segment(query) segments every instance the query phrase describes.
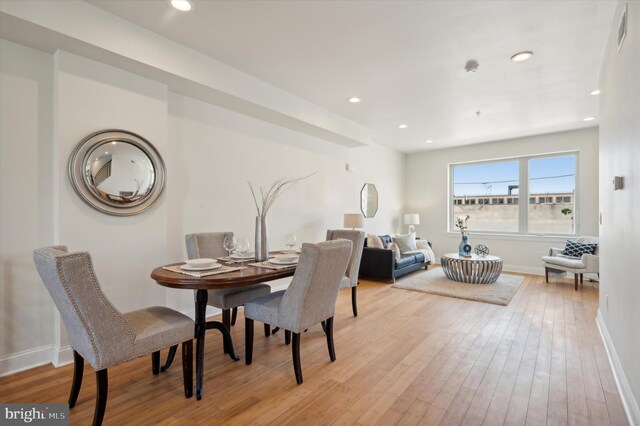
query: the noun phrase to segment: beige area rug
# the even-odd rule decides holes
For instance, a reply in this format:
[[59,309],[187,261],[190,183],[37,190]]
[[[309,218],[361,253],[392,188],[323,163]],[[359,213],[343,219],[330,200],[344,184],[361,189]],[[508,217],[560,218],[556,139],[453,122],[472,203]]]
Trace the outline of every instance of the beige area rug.
[[442,268],[435,268],[427,271],[410,274],[398,279],[392,287],[408,290],[482,302],[506,306],[511,300],[517,291],[524,278],[516,275],[501,274],[497,281],[492,284],[469,284],[452,281],[446,278]]

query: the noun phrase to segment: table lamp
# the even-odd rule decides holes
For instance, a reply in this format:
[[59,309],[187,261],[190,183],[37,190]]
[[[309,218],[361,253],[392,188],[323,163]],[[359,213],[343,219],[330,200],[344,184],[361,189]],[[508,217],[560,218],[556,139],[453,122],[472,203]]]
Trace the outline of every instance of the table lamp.
[[405,214],[404,217],[404,224],[409,225],[409,233],[411,233],[415,232],[414,224],[415,225],[420,224],[420,219],[419,214],[415,214],[411,213],[413,214]]
[[343,226],[346,228],[350,228],[353,230],[356,228],[364,228],[364,216],[360,213],[345,213],[344,216],[344,221]]

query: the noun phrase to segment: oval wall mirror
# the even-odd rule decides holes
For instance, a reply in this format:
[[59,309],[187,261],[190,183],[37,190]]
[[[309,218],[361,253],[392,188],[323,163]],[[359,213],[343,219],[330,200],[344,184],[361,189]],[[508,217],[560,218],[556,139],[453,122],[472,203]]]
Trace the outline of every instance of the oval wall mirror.
[[374,184],[369,183],[365,183],[361,191],[360,195],[361,201],[361,210],[365,218],[370,218],[374,217],[378,209],[378,193],[376,188]]
[[161,156],[152,144],[142,137],[134,133],[122,130],[104,130],[92,134],[83,139],[74,150],[69,161],[69,176],[73,187],[82,200],[95,209],[107,214],[119,216],[128,216],[138,214],[150,207],[159,197],[165,185],[165,167]]

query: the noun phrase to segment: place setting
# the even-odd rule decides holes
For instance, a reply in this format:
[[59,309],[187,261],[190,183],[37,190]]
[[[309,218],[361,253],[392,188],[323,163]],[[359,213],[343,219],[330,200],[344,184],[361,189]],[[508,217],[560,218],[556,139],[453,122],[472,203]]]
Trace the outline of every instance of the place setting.
[[170,271],[188,275],[195,277],[202,277],[246,269],[244,266],[229,266],[219,263],[217,259],[209,258],[199,258],[197,259],[190,259],[185,261],[184,264],[176,265],[163,266],[163,269]]

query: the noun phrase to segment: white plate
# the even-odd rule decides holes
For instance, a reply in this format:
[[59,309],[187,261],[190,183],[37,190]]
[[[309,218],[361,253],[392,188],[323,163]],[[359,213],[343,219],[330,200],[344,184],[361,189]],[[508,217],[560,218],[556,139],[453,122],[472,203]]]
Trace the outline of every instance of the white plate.
[[217,263],[217,259],[207,258],[199,258],[197,259],[190,259],[185,261],[186,265],[187,265],[192,268],[209,267],[213,266]]
[[285,262],[275,258],[271,258],[270,260],[269,258],[269,262],[277,265],[293,265],[298,263],[299,259],[299,258],[296,259],[292,261]]
[[299,258],[299,254],[294,254],[286,253],[288,254],[283,254],[275,255],[274,258],[275,259],[282,262],[291,263],[297,262]]
[[230,256],[230,258],[235,259],[252,259],[256,256],[255,255],[252,251],[251,253],[248,253],[243,256],[239,255],[240,254],[235,253]]
[[189,271],[203,271],[217,269],[221,267],[221,265],[217,263],[214,264],[205,266],[199,266],[192,267],[187,265],[183,265],[180,267],[182,270]]

